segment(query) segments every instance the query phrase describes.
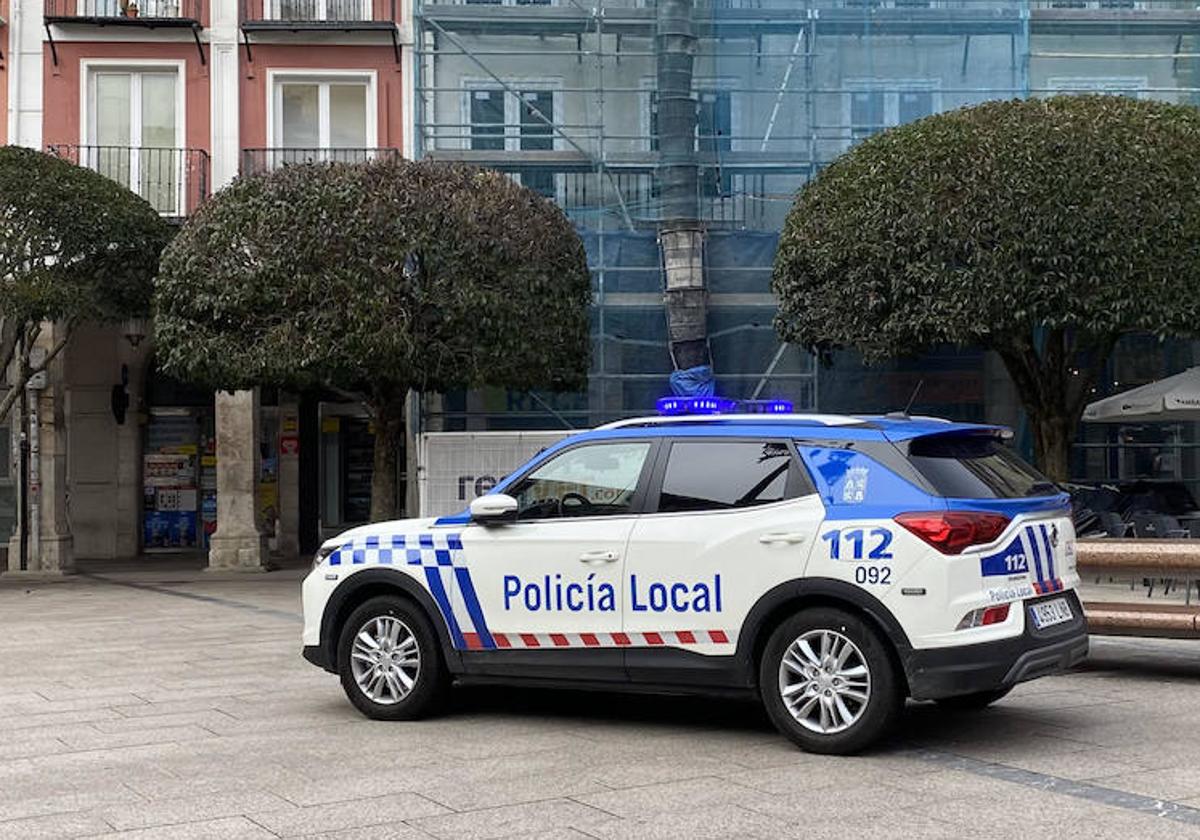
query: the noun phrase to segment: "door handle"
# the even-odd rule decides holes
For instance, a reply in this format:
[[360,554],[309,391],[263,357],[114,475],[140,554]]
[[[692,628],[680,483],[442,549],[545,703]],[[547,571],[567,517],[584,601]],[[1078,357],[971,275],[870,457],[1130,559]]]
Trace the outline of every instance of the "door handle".
[[587,564],[596,564],[611,563],[618,560],[619,556],[616,551],[606,550],[584,552],[579,558],[580,562]]
[[800,532],[771,532],[762,534],[759,538],[759,542],[764,544],[783,543],[794,544],[804,542],[807,538],[807,534]]

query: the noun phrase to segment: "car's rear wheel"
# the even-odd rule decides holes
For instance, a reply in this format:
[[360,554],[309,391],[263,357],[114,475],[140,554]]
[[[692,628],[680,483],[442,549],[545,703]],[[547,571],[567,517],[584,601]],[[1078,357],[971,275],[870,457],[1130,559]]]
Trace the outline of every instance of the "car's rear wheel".
[[958,710],[978,710],[986,707],[1008,695],[1012,691],[1012,686],[943,698],[936,701],[939,705],[949,709]]
[[367,717],[384,720],[414,719],[435,712],[443,703],[449,679],[435,632],[421,609],[407,599],[394,596],[382,596],[370,599],[354,610],[344,625],[338,644],[338,670],[343,688],[351,702]]
[[777,728],[799,746],[810,752],[837,754],[856,753],[884,736],[895,725],[905,698],[895,668],[882,639],[865,622],[850,613],[832,608],[816,608],[801,611],[782,622],[768,640],[760,665],[759,686],[764,706]]

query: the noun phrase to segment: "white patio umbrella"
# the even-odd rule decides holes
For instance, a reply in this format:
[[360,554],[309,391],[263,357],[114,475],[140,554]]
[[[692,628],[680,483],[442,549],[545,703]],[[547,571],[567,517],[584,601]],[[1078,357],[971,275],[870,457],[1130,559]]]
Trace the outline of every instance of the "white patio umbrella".
[[1087,422],[1147,422],[1200,421],[1200,365],[1180,373],[1089,404],[1084,411],[1083,420]]

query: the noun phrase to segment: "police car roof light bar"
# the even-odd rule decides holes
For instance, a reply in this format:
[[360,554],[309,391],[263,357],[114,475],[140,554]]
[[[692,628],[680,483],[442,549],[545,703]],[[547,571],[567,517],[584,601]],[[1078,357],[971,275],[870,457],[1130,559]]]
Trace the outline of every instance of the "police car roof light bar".
[[794,411],[792,402],[785,400],[746,400],[740,401],[714,396],[671,396],[658,399],[655,406],[661,416],[672,416],[726,414],[737,412],[745,414],[790,414]]
[[735,410],[737,403],[729,399],[712,396],[697,396],[693,397],[674,396],[660,398],[656,403],[656,407],[659,413],[664,416],[725,414]]
[[843,426],[861,426],[866,422],[862,419],[848,416],[821,414],[782,414],[765,416],[761,413],[747,414],[736,413],[716,415],[712,414],[663,416],[659,415],[630,418],[611,422],[597,427],[599,431],[641,426],[700,424],[759,423],[785,423],[806,426],[826,427]]

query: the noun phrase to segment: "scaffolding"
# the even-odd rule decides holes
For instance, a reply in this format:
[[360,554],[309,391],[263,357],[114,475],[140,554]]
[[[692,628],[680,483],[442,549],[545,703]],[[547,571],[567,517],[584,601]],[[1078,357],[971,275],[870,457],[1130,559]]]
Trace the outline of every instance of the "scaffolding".
[[[1071,92],[1108,92],[1186,102],[1197,102],[1200,14],[1194,2],[1169,0],[693,0],[692,25],[696,45],[691,74],[695,109],[696,222],[704,229],[703,273],[708,303],[708,338],[721,392],[734,397],[767,394],[818,407],[817,366],[795,348],[780,348],[772,328],[774,305],[769,284],[775,244],[797,189],[858,140],[887,127],[980,101]],[[575,222],[587,246],[595,287],[592,378],[588,394],[559,399],[554,412],[581,426],[651,408],[672,368],[663,313],[664,280],[657,239],[664,212],[658,102],[658,0],[414,0],[416,146],[419,155],[477,163],[503,171],[556,201]],[[465,414],[524,416],[511,398],[474,396],[460,407]],[[529,425],[534,425],[547,395],[528,403]]]

